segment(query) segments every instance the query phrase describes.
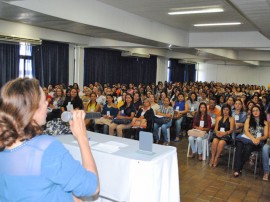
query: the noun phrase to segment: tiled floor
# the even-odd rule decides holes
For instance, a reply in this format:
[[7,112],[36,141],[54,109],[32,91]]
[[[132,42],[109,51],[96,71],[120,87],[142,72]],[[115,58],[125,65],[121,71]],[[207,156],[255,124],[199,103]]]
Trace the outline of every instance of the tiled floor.
[[188,142],[187,138],[183,138],[179,143],[170,142],[172,146],[176,146],[178,151],[178,157],[180,181],[180,190],[181,202],[196,201],[214,201],[249,202],[263,201],[268,202],[270,201],[270,181],[268,182],[262,181],[262,176],[258,172],[254,178],[253,169],[247,162],[245,165],[242,176],[234,179],[232,170],[227,170],[227,153],[222,156],[218,167],[214,168],[209,167],[208,160],[202,162],[196,159],[188,159],[186,158]]

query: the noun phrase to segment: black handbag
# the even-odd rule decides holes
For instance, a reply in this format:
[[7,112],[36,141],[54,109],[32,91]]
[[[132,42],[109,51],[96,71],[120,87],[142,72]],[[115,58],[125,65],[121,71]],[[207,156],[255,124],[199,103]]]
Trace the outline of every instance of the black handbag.
[[158,125],[162,125],[167,123],[171,120],[167,117],[156,117],[155,115],[154,122],[158,124]]
[[116,118],[112,120],[113,123],[118,124],[127,124],[131,123],[131,120],[127,119],[118,119]]

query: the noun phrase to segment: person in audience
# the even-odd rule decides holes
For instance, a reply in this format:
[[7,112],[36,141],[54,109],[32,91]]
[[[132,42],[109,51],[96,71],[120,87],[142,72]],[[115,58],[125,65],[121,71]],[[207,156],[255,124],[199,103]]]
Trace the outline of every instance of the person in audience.
[[219,159],[220,155],[223,150],[225,145],[231,143],[232,139],[232,134],[234,130],[235,121],[232,115],[231,107],[227,104],[224,104],[221,110],[221,116],[219,116],[216,120],[213,139],[212,144],[212,154],[210,162],[210,166],[215,168],[218,164]]
[[139,109],[142,105],[143,104],[141,100],[140,94],[137,92],[135,93],[134,94],[134,103],[133,103],[136,111],[137,113]]
[[81,97],[84,107],[86,107],[86,105],[90,102],[91,98],[90,93],[91,95],[91,89],[87,87],[85,90],[85,94]]
[[255,104],[259,104],[259,100],[260,102],[258,94],[254,94],[252,98],[252,100]]
[[[204,131],[207,133],[211,128],[211,118],[207,113],[207,106],[203,101],[199,106],[199,110],[197,114],[195,115],[193,124],[193,128],[198,130],[200,131]],[[189,158],[193,158],[195,156],[196,152],[194,141],[196,140],[197,141],[198,153],[198,158],[201,162],[202,158],[202,140],[208,136],[206,134],[204,137],[200,137],[192,136],[190,135],[188,139],[190,144],[191,149],[191,153],[189,156]]]
[[182,124],[183,121],[186,117],[186,115],[189,109],[188,103],[185,100],[183,92],[178,95],[178,100],[174,103],[173,107],[174,111],[173,119],[175,124],[176,132],[176,139],[175,137],[174,142],[179,142],[180,140]]
[[229,96],[226,102],[231,108],[231,110],[234,110],[234,105],[235,101],[234,97],[230,96],[230,98]]
[[171,103],[175,103],[173,102],[177,101],[177,98],[180,93],[180,91],[176,86],[173,90],[170,100]]
[[208,111],[208,115],[210,115],[213,128],[215,126],[216,120],[221,114],[221,113],[220,109],[216,107],[216,99],[213,97],[211,98],[210,99],[207,111]]
[[51,84],[49,84],[47,90],[48,88],[48,93],[53,99],[55,95],[55,89],[53,85]]
[[220,110],[225,103],[225,99],[224,95],[220,95],[218,99],[218,104],[216,105],[220,107]]
[[129,86],[129,90],[128,88],[127,93],[131,94],[132,96],[134,92],[134,84],[130,83]]
[[53,104],[49,105],[49,107],[53,110],[47,114],[46,122],[47,120],[47,122],[56,118],[60,118],[61,116],[62,111],[61,108],[62,107],[65,100],[65,98],[64,94],[63,89],[59,88],[56,89],[56,94],[54,98],[53,99]]
[[269,177],[269,169],[270,171],[269,164],[270,147],[270,126],[269,128],[270,120],[270,108],[268,108],[266,113],[267,113],[268,132],[268,138],[266,144],[264,144],[262,151],[262,157],[263,169],[264,173],[263,178],[264,181],[268,181]]
[[66,96],[65,100],[62,107],[61,106],[62,112],[69,110],[67,108],[67,106],[72,106],[73,109],[83,109],[83,103],[79,96],[78,95],[78,91],[75,89],[71,89],[70,93],[70,97]]
[[251,115],[251,111],[252,107],[256,104],[252,101],[249,101],[247,104],[247,117],[248,119]]
[[163,91],[160,93],[160,97],[158,103],[160,106],[164,104],[164,100],[167,96],[165,91]]
[[126,94],[126,92],[122,92],[122,95],[117,98],[117,106],[119,110],[123,105],[124,105],[127,92]]
[[114,135],[114,132],[116,128],[117,136],[122,137],[123,135],[123,131],[121,130],[131,128],[131,122],[135,115],[136,111],[133,105],[133,99],[132,95],[128,94],[126,94],[125,98],[125,102],[123,106],[121,106],[117,116],[116,117],[117,120],[125,120],[125,123],[118,123],[112,122],[109,126],[109,135]]
[[197,100],[197,94],[196,96],[195,92],[191,92],[189,98],[187,102],[188,106],[187,121],[188,129],[191,129],[190,125],[193,123],[193,119],[195,115],[198,111],[199,107],[199,102]]
[[[90,95],[91,98],[89,103],[85,106],[84,111],[89,113],[90,112],[101,112],[101,105],[97,103],[97,97],[96,93],[92,92]],[[85,119],[85,124],[87,129],[88,127],[92,132],[94,129],[94,123],[95,125],[94,119]]]
[[262,98],[262,103],[261,101],[262,107],[264,112],[267,112],[269,107],[269,103],[268,99],[266,95],[263,95]]
[[133,135],[136,140],[139,140],[139,132],[141,131],[152,132],[153,129],[154,113],[153,109],[151,107],[150,99],[144,99],[143,105],[136,114],[135,117],[135,118],[140,119],[146,119],[147,124],[146,127],[147,128],[136,127],[132,127],[130,132],[132,137]]
[[245,122],[247,117],[247,113],[243,110],[243,104],[241,100],[242,99],[237,99],[235,102],[234,106],[234,110],[232,110],[232,116],[234,117],[235,121],[235,127],[234,136],[236,136],[240,134],[241,133],[242,133],[244,125]]
[[54,104],[52,103],[53,101],[52,96],[48,94],[48,89],[45,87],[43,87],[43,90],[45,94],[47,102],[50,104],[48,105]]
[[96,90],[97,99],[96,100],[99,105],[104,106],[106,103],[106,98],[103,94],[103,91],[101,86],[99,86]]
[[263,146],[265,140],[267,140],[268,136],[268,124],[265,118],[265,114],[262,111],[259,106],[255,105],[254,105],[251,110],[251,114],[249,118],[246,119],[244,126],[244,134],[247,138],[246,137],[244,141],[242,137],[242,139],[236,139],[235,165],[234,171],[234,177],[238,177],[241,173],[244,165],[247,160],[248,160],[251,153],[251,152],[255,151],[259,149]]
[[[270,147],[270,139],[268,136],[267,142],[263,147],[262,152],[262,156],[263,170],[264,174],[263,175],[263,179],[264,181],[268,181],[269,177],[269,163]],[[268,134],[269,136],[269,131]]]
[[97,169],[88,141],[86,130],[84,124],[84,119],[85,113],[80,110],[73,111],[73,120],[69,122],[71,130],[80,148],[82,159],[82,164],[73,158],[64,146],[55,138],[42,133],[42,127],[46,122],[47,107],[48,105],[45,94],[36,79],[22,78],[17,78],[6,83],[1,89],[0,104],[0,187],[0,201],[74,201],[75,197],[85,197],[98,194],[99,190],[99,182]]
[[201,94],[201,96],[202,97],[198,98],[198,102],[200,103],[203,102],[207,104],[209,103],[209,99],[207,98],[207,94],[204,90]]
[[153,109],[154,113],[155,114],[156,114],[160,107],[159,106],[155,101],[155,99],[154,94],[150,94],[149,98],[150,100],[151,108]]
[[169,145],[169,141],[167,134],[167,128],[171,127],[174,110],[173,109],[170,105],[170,102],[168,97],[167,96],[164,100],[164,105],[160,105],[160,109],[157,111],[156,115],[164,117],[164,122],[156,122],[158,121],[154,120],[154,130],[153,132],[154,138],[155,143],[159,143],[159,139],[158,132],[160,126],[164,139],[164,145]]
[[95,123],[94,130],[95,132],[99,132],[100,125],[101,126],[103,126],[103,132],[104,134],[108,134],[109,132],[109,125],[111,124],[112,120],[112,119],[116,117],[119,111],[116,105],[113,101],[113,96],[109,94],[106,97],[107,102],[103,108],[102,112],[101,113],[102,117],[99,119],[95,119]]

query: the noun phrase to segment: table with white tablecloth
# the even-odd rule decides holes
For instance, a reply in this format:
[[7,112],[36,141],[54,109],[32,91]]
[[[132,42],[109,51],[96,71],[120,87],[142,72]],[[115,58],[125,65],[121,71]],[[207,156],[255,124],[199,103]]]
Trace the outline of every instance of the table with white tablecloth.
[[[180,194],[177,153],[175,147],[159,145],[153,145],[153,154],[140,152],[139,149],[139,142],[135,140],[106,135],[98,133],[88,132],[89,142],[94,157],[96,162],[100,180],[100,201],[115,201],[138,202],[180,202]],[[80,150],[77,143],[72,135],[57,136],[75,159],[81,161]]]

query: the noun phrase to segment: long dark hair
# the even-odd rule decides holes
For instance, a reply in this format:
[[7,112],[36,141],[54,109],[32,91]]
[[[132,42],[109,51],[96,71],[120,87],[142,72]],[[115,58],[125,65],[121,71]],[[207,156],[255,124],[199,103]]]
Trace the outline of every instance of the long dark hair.
[[208,116],[207,107],[206,103],[202,102],[201,102],[199,106],[197,116],[196,114],[195,121],[196,125],[199,125],[201,116],[202,114],[200,110],[200,108],[203,104],[205,106],[206,110],[203,118],[206,126],[207,124],[208,126],[207,114]]
[[265,126],[264,122],[266,119],[265,113],[264,113],[258,105],[254,105],[251,109],[250,121],[249,122],[250,127],[254,127],[252,128],[256,129],[257,125],[255,118],[256,117],[254,117],[252,112],[254,108],[255,108],[259,109],[260,113],[259,120],[259,125],[263,127]]

